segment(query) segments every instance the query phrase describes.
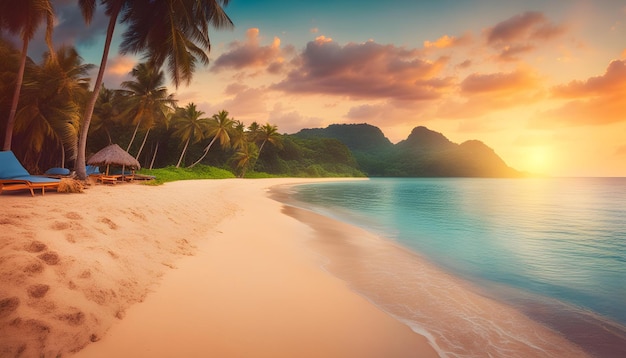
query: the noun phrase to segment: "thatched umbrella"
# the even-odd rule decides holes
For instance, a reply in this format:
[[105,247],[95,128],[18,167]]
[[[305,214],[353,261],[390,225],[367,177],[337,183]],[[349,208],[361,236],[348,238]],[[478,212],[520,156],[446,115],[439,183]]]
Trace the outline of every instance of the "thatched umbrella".
[[100,166],[107,165],[106,175],[109,175],[109,165],[115,165],[122,166],[122,173],[124,172],[124,168],[128,167],[133,170],[140,169],[140,163],[133,157],[116,144],[110,144],[93,155],[87,160],[87,164]]

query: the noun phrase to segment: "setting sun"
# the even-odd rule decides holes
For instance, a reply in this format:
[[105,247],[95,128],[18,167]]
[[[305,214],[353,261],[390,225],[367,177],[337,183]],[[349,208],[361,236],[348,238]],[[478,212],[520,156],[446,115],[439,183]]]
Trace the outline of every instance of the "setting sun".
[[533,174],[547,174],[552,166],[553,164],[553,153],[550,147],[544,145],[540,146],[536,146],[528,148],[525,159],[524,168],[529,172]]

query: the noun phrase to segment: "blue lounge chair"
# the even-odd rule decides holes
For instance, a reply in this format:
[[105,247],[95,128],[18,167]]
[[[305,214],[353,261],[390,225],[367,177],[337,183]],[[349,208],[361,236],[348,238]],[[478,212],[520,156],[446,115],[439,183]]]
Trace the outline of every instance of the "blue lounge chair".
[[0,194],[4,190],[30,190],[32,196],[34,196],[34,189],[41,189],[43,196],[45,193],[45,189],[58,189],[60,181],[59,179],[47,178],[49,177],[31,175],[21,164],[12,151],[0,151]]

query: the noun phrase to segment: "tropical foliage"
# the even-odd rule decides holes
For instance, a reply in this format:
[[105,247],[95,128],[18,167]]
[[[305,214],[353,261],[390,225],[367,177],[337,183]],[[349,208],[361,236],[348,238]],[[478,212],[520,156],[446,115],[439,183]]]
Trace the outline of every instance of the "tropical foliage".
[[[197,65],[207,63],[209,46],[208,27],[223,28],[233,25],[223,9],[229,0],[138,0],[77,0],[86,22],[90,22],[98,5],[103,7],[109,21],[101,63],[93,85],[89,77],[94,64],[85,64],[75,48],[64,46],[48,52],[39,63],[26,56],[28,45],[39,25],[47,24],[46,37],[50,48],[54,20],[53,1],[24,0],[18,2],[0,1],[0,118],[10,118],[0,122],[0,131],[5,134],[0,140],[4,148],[13,150],[30,172],[40,173],[53,166],[74,168],[79,177],[85,177],[85,158],[109,144],[118,144],[138,159],[144,168],[167,168],[171,171],[182,173],[186,170],[196,173],[217,167],[239,177],[253,177],[277,175],[307,176],[362,175],[356,168],[356,162],[344,145],[337,141],[315,140],[300,140],[280,133],[277,125],[254,122],[248,126],[232,117],[226,109],[208,115],[193,103],[179,105],[166,86],[166,73],[176,87],[190,82]],[[102,81],[114,31],[118,23],[125,25],[119,50],[123,54],[142,54],[146,62],[136,64],[130,74],[132,79],[107,88],[103,86]],[[21,50],[2,38],[3,30],[21,40]]]

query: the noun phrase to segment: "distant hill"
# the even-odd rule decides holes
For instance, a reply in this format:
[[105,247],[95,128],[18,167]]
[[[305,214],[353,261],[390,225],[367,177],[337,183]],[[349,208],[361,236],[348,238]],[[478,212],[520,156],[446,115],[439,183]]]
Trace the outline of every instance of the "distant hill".
[[305,139],[324,138],[331,138],[336,139],[345,144],[352,152],[361,170],[369,176],[416,177],[522,177],[521,173],[510,167],[489,147],[480,141],[476,140],[470,140],[458,145],[450,141],[442,134],[421,126],[415,128],[406,139],[394,145],[389,140],[378,127],[367,124],[333,124],[326,128],[304,129],[292,136]]

